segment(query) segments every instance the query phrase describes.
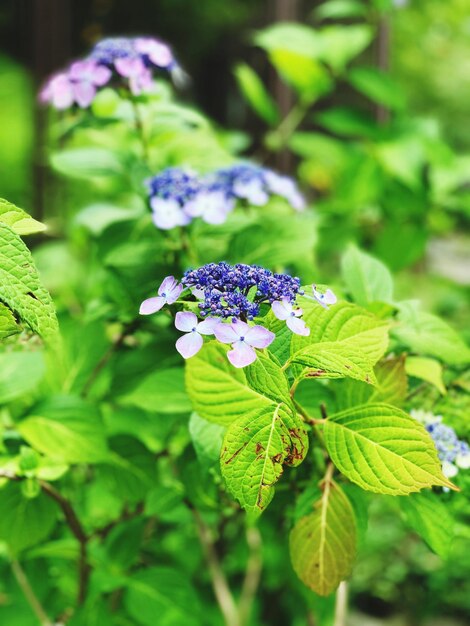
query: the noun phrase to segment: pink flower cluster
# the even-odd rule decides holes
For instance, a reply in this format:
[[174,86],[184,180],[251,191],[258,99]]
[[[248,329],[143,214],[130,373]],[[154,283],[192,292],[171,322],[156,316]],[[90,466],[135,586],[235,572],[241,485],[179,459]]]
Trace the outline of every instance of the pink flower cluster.
[[135,96],[151,90],[153,83],[153,70],[160,69],[172,71],[178,67],[170,47],[157,39],[146,37],[138,38],[116,38],[104,39],[97,44],[87,58],[74,62],[63,72],[57,73],[48,80],[38,96],[43,103],[48,103],[58,110],[64,110],[76,104],[81,108],[88,108],[100,88],[111,84],[125,87]]

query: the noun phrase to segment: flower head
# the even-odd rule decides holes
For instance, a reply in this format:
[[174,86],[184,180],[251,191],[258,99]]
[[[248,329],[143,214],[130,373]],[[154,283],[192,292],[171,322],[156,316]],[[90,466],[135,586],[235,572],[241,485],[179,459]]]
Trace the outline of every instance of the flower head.
[[265,348],[269,346],[275,338],[275,334],[260,325],[250,326],[246,323],[240,320],[236,320],[230,324],[224,323],[220,323],[215,326],[214,333],[217,339],[223,343],[228,343],[232,344],[232,349],[227,354],[228,359],[235,367],[240,368],[247,366],[254,362],[257,357],[254,348]]
[[220,320],[213,318],[208,318],[200,322],[193,312],[177,312],[175,319],[175,327],[180,330],[186,333],[176,341],[176,347],[181,356],[186,359],[192,357],[199,351],[203,344],[203,339],[202,335],[213,335],[215,326],[219,324]]
[[306,326],[305,322],[299,318],[304,314],[301,308],[295,309],[289,300],[285,298],[281,299],[283,300],[272,302],[272,309],[274,314],[277,319],[285,321],[287,326],[293,333],[304,336],[310,336],[310,328]]
[[109,84],[127,87],[134,96],[150,91],[153,84],[153,72],[162,69],[173,72],[177,69],[178,65],[169,46],[154,38],[133,38],[118,37],[104,39],[96,44],[88,57],[74,62],[63,72],[52,77],[46,84],[40,94],[41,101],[49,103],[58,109],[66,109],[76,104],[82,108],[88,107],[92,102],[99,88]]
[[173,304],[179,297],[183,290],[183,286],[172,276],[168,276],[163,281],[158,289],[158,296],[149,298],[143,301],[140,307],[140,315],[149,315],[158,311],[166,304]]
[[450,478],[454,476],[458,473],[459,468],[464,469],[470,468],[470,447],[466,442],[459,440],[453,428],[444,424],[442,416],[433,414],[422,410],[411,410],[410,415],[423,424],[433,440],[437,450],[438,456],[442,463],[443,474]]

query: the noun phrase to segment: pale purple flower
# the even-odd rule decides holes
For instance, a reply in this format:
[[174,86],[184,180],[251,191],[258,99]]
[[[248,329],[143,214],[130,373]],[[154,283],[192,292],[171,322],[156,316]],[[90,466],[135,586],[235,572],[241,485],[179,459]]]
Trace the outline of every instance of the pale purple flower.
[[282,300],[273,302],[271,307],[276,318],[283,321],[286,321],[286,324],[291,331],[297,335],[308,336],[310,335],[310,328],[306,326],[305,322],[303,320],[299,319],[303,313],[302,309],[299,308],[295,309],[288,299],[284,298]]
[[233,210],[235,203],[233,199],[228,199],[222,191],[206,191],[202,190],[191,200],[185,205],[184,209],[187,214],[192,217],[201,217],[207,223],[214,225],[218,225],[225,222],[229,213]]
[[149,298],[143,301],[140,307],[139,313],[142,315],[149,315],[158,311],[166,304],[172,304],[177,301],[184,288],[173,276],[168,276],[163,281],[158,289],[158,296]]
[[145,65],[144,61],[139,57],[134,58],[119,58],[114,61],[115,68],[119,75],[129,79],[129,86],[130,90],[133,95],[138,95],[150,89],[152,85],[152,75],[149,69]]
[[155,225],[159,228],[165,230],[169,230],[177,226],[184,226],[191,222],[191,217],[184,212],[177,201],[173,199],[165,199],[155,196],[151,199],[150,203],[153,213],[152,218]]
[[74,98],[78,105],[82,108],[88,107],[91,103],[96,93],[96,88],[105,85],[110,79],[112,75],[111,70],[103,65],[100,65],[93,60],[75,61],[71,66],[68,75],[70,81],[71,81]]
[[191,312],[177,312],[175,319],[175,327],[180,330],[186,333],[176,341],[176,348],[183,358],[187,359],[192,357],[199,351],[203,344],[203,339],[202,335],[213,335],[215,326],[219,324],[220,320],[216,318],[208,318],[200,322],[195,314]]
[[169,46],[155,39],[154,38],[137,38],[134,43],[135,50],[142,55],[146,55],[151,62],[155,65],[162,68],[167,68],[174,64],[174,58],[171,50]]
[[242,368],[252,363],[256,360],[257,356],[254,348],[262,349],[268,347],[275,338],[275,334],[261,326],[250,326],[246,323],[240,320],[236,320],[230,324],[220,323],[214,327],[214,333],[217,339],[223,343],[228,343],[232,344],[232,349],[227,354],[229,361],[237,368]]
[[238,197],[246,200],[254,206],[264,206],[270,198],[264,189],[263,182],[261,179],[254,177],[248,180],[235,180],[233,186],[233,193]]
[[57,109],[61,110],[69,108],[74,103],[74,96],[72,84],[67,73],[61,73],[54,76],[48,81],[40,93],[39,99],[44,103],[49,102]]
[[302,196],[293,180],[289,177],[280,175],[272,171],[267,171],[265,175],[265,180],[270,192],[283,198],[289,202],[289,203],[295,210],[300,211],[304,210],[305,206],[305,201],[303,196]]
[[315,285],[312,285],[313,298],[323,307],[327,309],[329,305],[335,304],[337,302],[337,298],[331,289],[327,289],[323,294],[317,289]]

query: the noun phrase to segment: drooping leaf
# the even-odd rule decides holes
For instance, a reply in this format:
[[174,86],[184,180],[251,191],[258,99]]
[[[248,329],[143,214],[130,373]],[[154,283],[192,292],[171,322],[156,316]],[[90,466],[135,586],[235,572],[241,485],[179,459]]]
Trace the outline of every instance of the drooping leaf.
[[69,396],[58,396],[50,399],[34,407],[30,415],[18,425],[18,429],[26,441],[35,449],[53,459],[66,463],[90,463],[102,461],[108,456],[104,429],[99,411],[92,405],[77,397]]
[[418,311],[411,313],[403,308],[398,317],[400,323],[393,331],[394,336],[398,339],[401,344],[420,354],[438,358],[446,363],[453,365],[464,364],[470,362],[470,350],[456,331],[440,318],[429,313]]
[[274,485],[282,474],[284,465],[296,466],[304,459],[308,446],[308,439],[302,424],[287,406],[282,404],[272,404],[247,413],[235,421],[228,427],[224,440],[221,456],[221,470],[230,491],[239,501],[243,508],[254,518],[264,511],[274,496]]
[[382,262],[363,252],[354,246],[351,246],[343,256],[341,262],[341,271],[343,279],[347,287],[356,303],[362,306],[375,302],[380,301],[388,303],[392,301],[393,295],[393,280],[390,272]]
[[20,483],[8,483],[0,489],[0,538],[8,544],[11,550],[15,554],[44,540],[51,532],[56,522],[57,514],[57,508],[50,498],[41,493],[36,498],[27,498],[23,495]]
[[442,377],[443,373],[441,364],[437,361],[433,359],[424,357],[415,357],[409,356],[406,360],[405,365],[406,373],[410,376],[423,380],[430,383],[436,387],[443,396],[447,393]]
[[279,118],[279,112],[276,104],[270,95],[266,90],[261,80],[251,67],[245,64],[239,64],[235,69],[235,75],[239,86],[245,98],[254,111],[267,123],[271,125],[276,124]]
[[189,626],[200,626],[201,622],[198,616],[198,598],[185,575],[172,568],[160,566],[141,570],[136,573],[129,579],[127,589],[125,593],[125,605],[131,617],[139,624],[146,626],[153,626],[158,615],[158,626],[178,626],[182,624]]
[[7,403],[28,393],[33,391],[39,384],[45,373],[45,364],[42,352],[13,352],[0,354],[0,404]]
[[46,289],[42,286],[30,252],[19,236],[8,227],[0,222],[0,300],[5,304],[26,324],[35,332],[49,342],[57,342],[58,332],[58,325],[54,306],[50,296]]
[[42,232],[46,230],[46,226],[30,216],[22,209],[2,198],[0,198],[0,222],[8,226],[17,234],[22,236]]
[[[246,371],[232,367],[226,356],[227,348],[216,342],[210,342],[202,348],[198,354],[187,361],[186,368],[186,387],[194,409],[203,419],[223,425],[227,425],[248,412],[272,405],[272,400],[261,392],[251,388],[248,382]],[[252,372],[261,366],[255,362],[252,366],[251,378],[256,375]],[[257,379],[264,374],[260,373]]]
[[150,412],[165,414],[185,413],[191,411],[191,405],[184,386],[184,372],[183,368],[167,368],[169,369],[156,370],[151,372],[141,380],[139,384],[129,393],[119,399],[122,404],[127,405],[135,406]]
[[427,491],[399,498],[401,508],[407,522],[426,542],[433,551],[445,559],[448,555],[453,536],[454,519],[450,513],[447,505],[433,492]]
[[321,498],[314,503],[314,512],[300,519],[291,531],[289,543],[291,558],[294,570],[304,584],[320,595],[325,596],[334,591],[341,581],[350,574],[355,556],[356,546],[356,524],[354,511],[348,499],[337,483],[332,480],[323,482]]
[[368,404],[343,411],[328,417],[324,425],[325,444],[329,454],[338,469],[350,480],[366,490],[393,495],[405,495],[435,485],[455,488],[442,474],[441,466],[434,443],[423,426],[400,409],[384,404]]

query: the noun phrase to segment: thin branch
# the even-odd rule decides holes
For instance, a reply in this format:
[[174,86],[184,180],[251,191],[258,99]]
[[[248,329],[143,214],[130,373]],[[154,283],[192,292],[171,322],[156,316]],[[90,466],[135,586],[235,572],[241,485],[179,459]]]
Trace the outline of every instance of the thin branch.
[[211,576],[213,590],[225,622],[226,626],[240,626],[239,616],[235,602],[224,573],[220,564],[219,558],[216,552],[210,530],[205,523],[198,511],[189,503],[187,503],[192,513],[195,520],[198,535]]
[[41,626],[54,626],[52,621],[47,614],[32,588],[28,578],[27,578],[26,574],[20,564],[17,560],[12,560],[11,563],[12,570],[16,580],[24,595],[29,605],[41,624]]
[[142,117],[139,108],[138,103],[131,97],[131,101],[134,113],[135,124],[136,130],[140,140],[142,149],[142,156],[144,161],[148,164],[149,160],[149,152],[147,140],[145,135],[145,131]]
[[78,573],[79,577],[78,584],[77,604],[80,606],[84,603],[87,593],[90,573],[91,569],[88,563],[87,545],[88,541],[88,537],[70,501],[68,500],[50,484],[44,481],[39,481],[42,490],[58,504],[64,514],[65,520],[71,531],[79,543],[80,549],[78,568]]
[[262,568],[262,554],[261,550],[262,546],[261,536],[257,527],[248,527],[246,533],[246,539],[250,551],[240,597],[239,606],[239,620],[240,626],[244,626],[248,623],[254,599],[255,599],[260,580]]

